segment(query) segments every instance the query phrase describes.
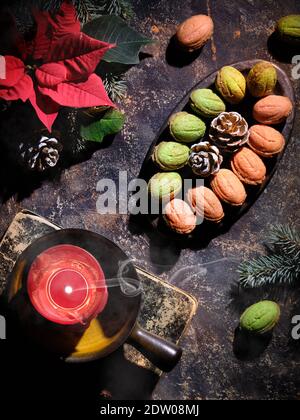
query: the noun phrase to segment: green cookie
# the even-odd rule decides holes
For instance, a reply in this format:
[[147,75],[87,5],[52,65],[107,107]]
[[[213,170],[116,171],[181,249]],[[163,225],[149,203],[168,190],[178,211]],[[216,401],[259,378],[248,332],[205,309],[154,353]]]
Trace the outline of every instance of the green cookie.
[[261,301],[249,307],[242,315],[240,319],[240,324],[241,328],[247,331],[258,334],[263,334],[273,329],[279,320],[280,316],[280,308],[278,304],[274,302],[270,301]]

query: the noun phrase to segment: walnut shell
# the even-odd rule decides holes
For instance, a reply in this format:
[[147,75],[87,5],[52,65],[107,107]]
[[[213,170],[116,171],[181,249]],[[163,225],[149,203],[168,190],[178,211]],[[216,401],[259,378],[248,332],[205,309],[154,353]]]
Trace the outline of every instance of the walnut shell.
[[278,322],[280,318],[281,312],[280,308],[278,304],[272,301],[261,301],[246,309],[246,310],[242,315],[240,319],[240,327],[244,330],[253,334],[264,334],[270,331],[275,327]]
[[272,157],[279,153],[284,149],[285,145],[285,139],[281,133],[273,128],[268,126],[262,125],[255,125],[250,128],[250,135],[248,143],[252,150],[261,156],[266,157]]
[[263,124],[270,125],[274,125],[282,123],[291,113],[293,109],[293,105],[291,101],[288,97],[277,95],[269,95],[256,103],[253,109],[253,116],[255,120]]
[[190,52],[194,51],[201,48],[213,35],[214,25],[212,20],[209,16],[205,15],[195,15],[185,21],[178,27],[176,35],[179,45]]
[[203,186],[195,188],[189,190],[187,195],[188,201],[191,207],[194,211],[197,216],[216,223],[220,222],[224,217],[224,213],[222,205],[220,201],[213,191],[206,187]]
[[277,83],[277,72],[275,68],[271,62],[261,61],[252,67],[248,75],[247,80],[247,86],[252,96],[259,98],[267,96],[273,94],[275,87]]
[[153,153],[152,158],[153,162],[158,166],[164,171],[172,171],[177,170],[185,166],[188,161],[189,157],[189,147],[180,143],[171,141],[167,142],[163,141],[156,146]]
[[232,104],[238,104],[245,98],[246,92],[246,80],[243,74],[238,70],[234,67],[230,66],[224,66],[218,71],[215,83],[217,89],[226,101]]
[[148,186],[148,191],[152,198],[156,200],[167,201],[174,198],[175,196],[179,194],[182,188],[182,179],[180,175],[176,172],[161,172],[163,173],[158,173],[153,176],[149,181]]
[[231,171],[227,169],[221,169],[214,177],[211,182],[211,186],[215,194],[224,202],[233,206],[241,206],[245,202],[247,195],[244,187],[242,183],[236,175]]
[[173,138],[179,142],[188,143],[194,142],[199,140],[205,135],[206,129],[206,125],[201,119],[194,115],[186,112],[177,112],[170,117],[169,124],[170,132]]
[[265,179],[266,175],[266,166],[258,155],[248,148],[243,147],[232,157],[231,162],[231,167],[233,171],[242,182],[246,184],[253,185],[258,185],[262,183]]
[[278,21],[276,29],[281,39],[288,45],[295,46],[299,47],[300,43],[300,14],[292,14],[294,15],[290,15],[283,17]]
[[173,199],[165,206],[164,211],[164,219],[167,225],[174,231],[180,234],[189,234],[195,229],[197,220],[195,215],[193,211],[188,204],[184,201],[180,199]]

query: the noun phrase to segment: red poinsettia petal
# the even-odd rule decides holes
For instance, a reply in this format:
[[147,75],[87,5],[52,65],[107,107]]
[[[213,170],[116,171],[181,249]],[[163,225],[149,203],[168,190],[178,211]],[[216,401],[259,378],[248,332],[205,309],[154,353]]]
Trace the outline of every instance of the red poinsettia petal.
[[115,44],[111,44],[104,42],[98,40],[90,37],[84,33],[80,32],[81,33],[68,34],[61,38],[55,42],[53,50],[49,51],[46,60],[48,62],[55,62],[64,60],[84,57],[89,54],[96,53],[98,54],[99,61],[106,52],[110,49],[115,47]]
[[74,6],[71,1],[64,1],[61,6],[60,10],[58,12],[51,20],[51,24],[54,29],[55,35],[57,38],[68,33],[73,33],[80,32],[81,28],[81,24],[77,17],[77,12]]
[[62,64],[66,67],[67,73],[66,81],[78,81],[83,80],[93,73],[102,58],[108,50],[115,47],[115,45],[99,41],[88,36],[82,33],[77,34],[70,34],[62,38],[55,43],[52,50],[48,54],[46,62],[58,62]]
[[26,74],[25,73],[18,82],[13,86],[7,88],[5,87],[0,87],[0,98],[7,101],[11,101],[20,99],[24,102],[29,98],[32,93],[34,89],[33,86],[33,82],[31,78],[31,77]]
[[25,66],[23,62],[19,59],[15,57],[11,56],[4,56],[5,72],[5,77],[4,79],[0,78],[0,87],[11,87],[17,84],[20,79],[24,76],[25,72]]
[[36,88],[29,99],[32,105],[35,110],[38,117],[48,130],[51,133],[53,123],[54,123],[58,115],[59,105],[46,96],[43,96]]
[[34,16],[37,23],[37,32],[33,47],[32,55],[35,60],[44,59],[47,55],[49,50],[54,49],[52,44],[63,36],[70,33],[77,33],[81,31],[80,23],[77,18],[76,10],[72,3],[65,1],[55,16],[51,16],[50,12],[40,11],[33,11]]
[[40,68],[37,69],[35,73],[36,79],[40,87],[53,87],[67,80],[67,70],[65,66],[63,64],[59,63],[50,63],[42,65]]
[[48,12],[42,11],[35,11],[34,9],[33,14],[37,24],[37,31],[36,36],[34,40],[28,50],[32,50],[28,53],[33,56],[34,60],[38,60],[43,58],[48,51],[51,46],[52,41],[52,37],[50,31],[51,27],[49,21],[50,16]]
[[79,108],[98,106],[103,106],[116,107],[109,98],[102,82],[101,78],[94,74],[92,74],[87,81],[79,83],[62,83],[57,85],[55,89],[47,88],[39,88],[41,93],[48,96],[60,105],[65,106]]

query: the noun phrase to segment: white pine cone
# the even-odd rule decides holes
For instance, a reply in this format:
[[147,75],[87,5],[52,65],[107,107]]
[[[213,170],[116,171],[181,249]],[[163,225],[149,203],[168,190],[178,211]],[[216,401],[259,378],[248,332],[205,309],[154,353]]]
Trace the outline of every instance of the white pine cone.
[[209,135],[211,142],[215,145],[220,149],[229,152],[234,152],[244,145],[248,141],[250,133],[247,121],[237,112],[223,112],[217,117],[212,121]]
[[48,169],[52,168],[56,166],[59,160],[61,151],[62,151],[62,146],[57,139],[48,137],[42,136],[37,146],[30,145],[29,147],[23,144],[20,145],[21,156],[29,169],[33,171],[43,172]]
[[195,174],[199,176],[204,178],[214,174],[218,172],[223,161],[223,158],[220,153],[219,149],[215,146],[211,145],[208,141],[204,142],[201,142],[192,146],[190,155],[189,160],[189,164]]

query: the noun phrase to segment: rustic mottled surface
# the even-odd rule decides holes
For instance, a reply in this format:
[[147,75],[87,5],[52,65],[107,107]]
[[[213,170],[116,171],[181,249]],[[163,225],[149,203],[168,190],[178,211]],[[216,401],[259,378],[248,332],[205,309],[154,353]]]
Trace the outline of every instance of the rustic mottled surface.
[[[129,95],[123,106],[129,117],[124,133],[116,138],[112,146],[99,151],[87,162],[74,166],[65,172],[57,184],[45,183],[19,204],[12,198],[2,206],[0,212],[0,226],[3,233],[17,211],[22,207],[26,207],[66,227],[82,227],[102,233],[117,242],[131,258],[136,258],[145,268],[194,294],[199,300],[200,308],[185,341],[185,352],[181,364],[161,381],[153,398],[199,399],[204,398],[300,398],[300,361],[296,343],[290,340],[290,316],[300,312],[300,306],[297,291],[276,291],[278,300],[282,305],[283,317],[271,343],[264,353],[254,361],[242,361],[236,358],[233,351],[234,333],[240,313],[248,303],[266,295],[262,294],[237,297],[232,291],[232,286],[237,277],[235,270],[238,261],[264,251],[261,244],[266,229],[272,224],[299,221],[299,119],[296,120],[293,136],[278,170],[268,188],[246,215],[225,234],[215,239],[204,249],[181,249],[179,244],[160,241],[154,232],[149,232],[145,226],[129,225],[127,216],[101,216],[96,213],[96,182],[102,178],[112,177],[117,180],[120,170],[127,170],[129,179],[138,176],[144,156],[161,125],[184,94],[198,81],[224,64],[252,58],[263,58],[276,61],[290,74],[292,66],[268,51],[267,42],[277,19],[283,15],[300,12],[299,0],[255,0],[221,1],[189,0],[185,2],[178,0],[133,0],[137,16],[131,23],[146,35],[150,35],[153,24],[158,27],[159,33],[153,36],[160,42],[148,48],[152,56],[128,73]],[[207,44],[197,59],[189,65],[179,67],[166,51],[170,38],[174,33],[177,24],[189,15],[210,11],[216,26],[214,41]],[[293,80],[297,98],[297,112],[299,117],[300,80]],[[209,262],[213,263],[205,268],[199,266]]]

